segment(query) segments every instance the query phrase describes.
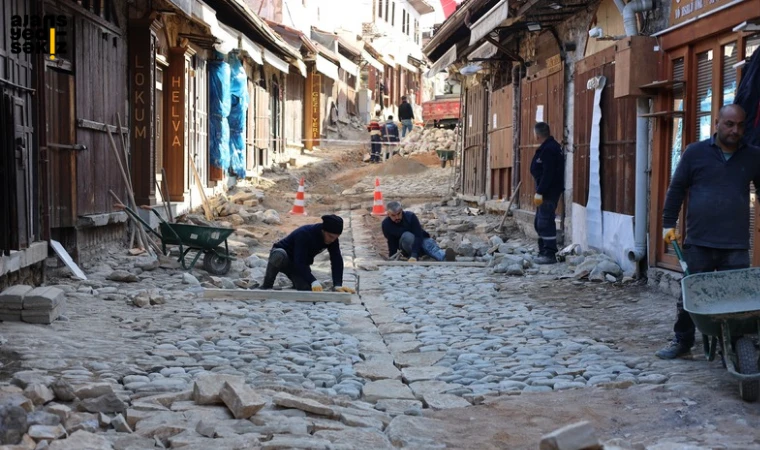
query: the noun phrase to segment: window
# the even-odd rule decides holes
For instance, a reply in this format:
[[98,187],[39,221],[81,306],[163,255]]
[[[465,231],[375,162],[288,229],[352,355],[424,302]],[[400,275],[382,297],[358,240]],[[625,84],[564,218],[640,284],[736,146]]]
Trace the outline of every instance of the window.
[[406,32],[405,31],[406,15],[407,14],[405,10],[402,10],[402,16],[401,25],[402,33]]
[[379,18],[383,18],[383,0],[378,0],[378,16]]
[[395,26],[395,11],[396,3],[394,2],[392,3],[391,24],[393,26]]
[[389,12],[390,0],[386,0],[385,7],[385,12],[384,10],[385,17],[385,21],[388,22],[389,16]]
[[[683,130],[683,116],[674,116],[673,133],[671,144],[671,169],[670,173],[672,177],[679,162],[682,152]],[[684,88],[683,84],[675,84],[673,91],[673,111],[684,111]],[[682,57],[673,61],[673,80],[684,80],[684,58]]]
[[411,35],[410,24],[410,16],[411,15],[407,14],[406,19],[406,33],[407,35]]
[[748,38],[747,37],[745,48],[745,59],[749,59],[752,55],[760,46],[760,34],[757,34]]
[[712,72],[713,50],[709,50],[696,55],[697,65],[697,96],[696,100],[697,112],[697,119],[696,123],[697,129],[697,133],[696,137],[698,141],[708,139],[711,135],[711,129],[712,95]]
[[722,64],[722,74],[723,78],[722,83],[722,105],[733,104],[737,86],[737,70],[733,67],[737,62],[738,51],[736,42],[731,43],[723,46],[722,50],[722,55],[723,59]]
[[415,19],[414,22],[414,42],[417,44],[419,44],[419,23],[417,19]]

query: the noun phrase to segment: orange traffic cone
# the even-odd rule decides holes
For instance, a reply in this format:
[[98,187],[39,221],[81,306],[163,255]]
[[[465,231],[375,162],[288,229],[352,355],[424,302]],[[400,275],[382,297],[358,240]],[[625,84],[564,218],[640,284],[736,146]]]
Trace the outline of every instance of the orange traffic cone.
[[291,209],[290,214],[299,215],[307,215],[305,208],[305,199],[304,182],[304,178],[301,178],[292,210]]
[[376,216],[386,216],[386,210],[384,205],[382,192],[380,186],[379,178],[376,178],[375,184],[373,209],[371,215]]

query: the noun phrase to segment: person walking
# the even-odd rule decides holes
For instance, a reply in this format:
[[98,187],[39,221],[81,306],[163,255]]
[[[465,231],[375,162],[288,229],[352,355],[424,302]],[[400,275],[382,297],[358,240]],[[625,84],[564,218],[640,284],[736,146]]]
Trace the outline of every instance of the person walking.
[[382,230],[388,245],[388,256],[393,257],[400,250],[404,256],[408,257],[408,262],[416,262],[418,258],[424,254],[438,261],[455,261],[456,253],[453,249],[449,248],[443,251],[438,245],[422,227],[417,217],[413,212],[403,211],[401,203],[397,201],[392,201],[387,204],[387,216],[381,224]]
[[[688,202],[686,208],[686,238],[683,244],[683,255],[690,274],[746,268],[750,266],[749,246],[750,220],[750,183],[754,183],[755,189],[760,189],[760,148],[746,144],[743,140],[746,113],[740,105],[732,104],[721,107],[716,123],[716,132],[708,139],[690,144],[684,151],[673,175],[667,192],[663,212],[663,240],[667,246],[680,239],[676,227],[681,207],[688,190]],[[673,359],[690,353],[695,341],[695,326],[688,312],[683,309],[683,297],[679,296],[676,307],[676,321],[673,328],[674,337],[670,344],[654,353],[658,358]]]
[[381,162],[382,142],[382,135],[380,122],[381,120],[381,112],[377,110],[375,118],[370,121],[366,129],[370,132],[370,144],[371,146],[370,163],[377,163]]
[[402,124],[402,132],[401,137],[403,138],[406,136],[407,132],[411,132],[413,128],[413,124],[414,116],[413,108],[411,104],[407,102],[407,97],[402,95],[401,99],[402,101],[398,108],[399,119]]
[[356,293],[353,289],[342,286],[344,266],[343,259],[340,249],[339,238],[343,230],[343,221],[341,217],[332,214],[322,216],[322,223],[301,226],[295,230],[283,239],[274,243],[271,250],[264,279],[260,289],[272,289],[277,275],[283,272],[293,283],[294,290],[303,291],[322,292],[323,287],[313,274],[311,268],[315,257],[327,248],[330,258],[333,286],[334,291]]
[[558,202],[564,190],[564,157],[561,145],[551,136],[549,124],[543,122],[537,122],[534,127],[534,134],[540,145],[531,161],[530,172],[535,181],[536,191],[533,204],[537,207],[534,222],[534,227],[538,235],[539,256],[533,261],[538,264],[551,264],[556,263],[557,244],[555,219]]
[[387,121],[382,126],[381,132],[383,139],[383,145],[384,147],[381,152],[384,157],[382,159],[386,160],[390,158],[399,141],[399,131],[398,127],[394,121],[392,115],[389,115]]

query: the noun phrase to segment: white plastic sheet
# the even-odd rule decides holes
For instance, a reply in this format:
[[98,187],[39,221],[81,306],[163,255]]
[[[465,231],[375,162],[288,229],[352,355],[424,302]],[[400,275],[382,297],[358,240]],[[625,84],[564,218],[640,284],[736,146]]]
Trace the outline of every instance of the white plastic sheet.
[[587,88],[595,90],[594,97],[589,156],[590,165],[589,180],[589,194],[586,208],[587,238],[589,247],[602,251],[604,246],[603,239],[603,220],[601,206],[600,155],[599,147],[600,141],[600,125],[602,113],[600,102],[602,91],[606,83],[606,79],[603,75],[589,80]]

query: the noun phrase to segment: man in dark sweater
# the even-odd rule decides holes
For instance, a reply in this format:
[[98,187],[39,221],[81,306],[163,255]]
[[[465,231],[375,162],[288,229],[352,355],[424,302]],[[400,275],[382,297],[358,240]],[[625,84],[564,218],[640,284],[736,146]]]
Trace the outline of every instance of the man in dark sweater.
[[382,230],[388,244],[388,256],[393,257],[400,249],[404,256],[408,257],[408,262],[414,262],[424,254],[438,261],[454,261],[457,253],[449,247],[446,251],[441,250],[436,243],[422,227],[417,217],[413,212],[403,211],[400,202],[392,201],[387,204],[387,216],[382,223]]
[[271,251],[263,283],[260,289],[272,289],[277,275],[282,272],[293,282],[295,290],[321,292],[323,288],[320,282],[316,280],[310,268],[314,261],[315,256],[327,248],[330,258],[334,291],[354,293],[353,289],[342,286],[344,266],[339,244],[339,237],[343,230],[343,221],[338,215],[324,215],[321,224],[306,225],[298,228],[282,240],[275,242]]
[[[683,153],[668,188],[663,213],[663,238],[667,246],[680,238],[676,229],[680,209],[688,191],[688,202],[686,210],[686,237],[683,247],[684,258],[690,274],[723,270],[749,268],[750,183],[754,183],[756,189],[760,188],[760,148],[743,143],[745,113],[741,106],[733,104],[721,108],[716,124],[716,133],[711,138],[689,145]],[[695,326],[689,314],[683,308],[681,296],[677,303],[677,318],[674,328],[675,338],[668,346],[656,352],[656,356],[665,359],[673,359],[690,352],[695,340]]]
[[564,157],[561,146],[551,135],[549,125],[543,122],[537,122],[534,127],[534,132],[537,140],[541,143],[531,162],[530,171],[535,181],[536,191],[534,198],[534,203],[537,208],[534,221],[534,227],[538,235],[539,256],[533,261],[538,264],[551,264],[556,263],[557,244],[555,219],[556,215],[556,210],[560,197],[564,190]]
[[402,138],[409,132],[413,129],[413,124],[414,114],[413,110],[412,105],[407,102],[407,97],[402,95],[401,99],[402,101],[398,108],[399,118],[402,124]]

